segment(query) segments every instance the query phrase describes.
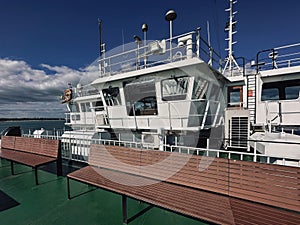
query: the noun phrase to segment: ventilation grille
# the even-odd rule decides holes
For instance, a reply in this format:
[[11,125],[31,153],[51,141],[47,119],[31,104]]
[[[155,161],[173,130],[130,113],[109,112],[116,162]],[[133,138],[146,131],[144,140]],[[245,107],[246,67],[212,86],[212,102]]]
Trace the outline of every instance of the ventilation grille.
[[248,117],[232,117],[231,120],[230,127],[231,127],[230,131],[231,141],[231,146],[240,147],[247,147],[248,131],[248,123],[249,125]]

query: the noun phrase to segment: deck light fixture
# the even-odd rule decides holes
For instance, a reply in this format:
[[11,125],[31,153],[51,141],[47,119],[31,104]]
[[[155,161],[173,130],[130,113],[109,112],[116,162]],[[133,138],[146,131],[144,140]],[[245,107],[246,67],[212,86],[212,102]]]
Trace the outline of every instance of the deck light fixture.
[[140,45],[142,41],[141,38],[136,35],[133,36],[135,37],[133,37],[135,41],[138,45]]
[[133,36],[135,37],[133,37],[135,41],[137,44],[137,54],[136,65],[137,69],[139,68],[140,64],[140,59],[139,61],[140,55],[139,57],[140,46],[142,42],[141,38],[139,36],[135,35]]

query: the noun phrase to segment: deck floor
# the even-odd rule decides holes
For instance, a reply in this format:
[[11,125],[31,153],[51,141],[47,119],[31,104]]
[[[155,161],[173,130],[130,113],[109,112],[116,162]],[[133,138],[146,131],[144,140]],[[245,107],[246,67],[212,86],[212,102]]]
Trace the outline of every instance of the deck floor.
[[[10,173],[10,165],[8,161],[0,159],[0,224],[3,225],[52,225],[56,224],[63,225],[79,225],[83,224],[94,225],[113,225],[122,224],[121,199],[120,195],[112,193],[99,189],[94,190],[93,188],[81,183],[75,182],[71,183],[72,196],[87,191],[91,191],[70,200],[67,197],[67,190],[66,177],[57,177],[56,174],[51,172],[55,168],[55,164],[43,168],[38,171],[40,185],[36,186],[34,179],[34,171],[29,167],[17,164],[15,166],[15,172],[17,175],[12,176]],[[204,223],[164,210],[154,207],[143,215],[130,223],[133,225],[155,225],[159,224],[178,225],[200,225]],[[129,216],[134,214],[149,205],[133,200],[129,200],[128,203]],[[69,165],[64,161],[63,171],[64,175],[75,169],[77,165]]]

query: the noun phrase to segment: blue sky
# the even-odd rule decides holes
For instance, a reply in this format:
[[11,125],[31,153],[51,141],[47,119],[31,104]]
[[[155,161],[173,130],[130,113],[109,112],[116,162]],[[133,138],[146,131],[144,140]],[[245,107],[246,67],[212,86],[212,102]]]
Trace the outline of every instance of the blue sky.
[[[177,18],[174,22],[174,35],[190,31],[200,26],[203,30],[202,35],[206,36],[206,21],[210,22],[211,39],[214,49],[224,57],[226,45],[224,28],[229,15],[223,10],[229,6],[229,0],[223,0],[157,1],[137,1],[63,0],[0,0],[0,95],[0,117],[48,117],[62,117],[65,108],[60,104],[58,97],[69,81],[76,82],[83,76],[87,76],[87,73],[82,73],[82,69],[95,60],[99,54],[99,34],[97,21],[100,17],[103,22],[103,37],[108,49],[114,48],[123,44],[123,37],[125,43],[131,42],[134,34],[142,36],[141,25],[145,23],[149,24],[148,39],[157,39],[169,37],[169,27],[163,16],[170,9],[174,9],[177,13]],[[234,6],[238,12],[235,18],[237,22],[237,33],[234,38],[239,42],[234,46],[235,55],[253,59],[259,50],[300,42],[300,29],[298,25],[300,21],[300,1],[296,0],[275,1],[269,0],[241,0]],[[33,114],[32,108],[36,109]]]

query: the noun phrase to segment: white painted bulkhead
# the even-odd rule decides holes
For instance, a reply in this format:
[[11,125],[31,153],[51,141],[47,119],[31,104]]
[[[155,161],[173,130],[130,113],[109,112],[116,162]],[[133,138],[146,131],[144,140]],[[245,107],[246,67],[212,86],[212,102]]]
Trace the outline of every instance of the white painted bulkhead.
[[[299,90],[300,66],[290,68],[284,68],[272,70],[262,71],[257,75],[257,88],[256,123],[258,124],[265,125],[270,124],[274,125],[291,126],[300,126],[300,122],[299,118],[300,114],[300,95]],[[283,99],[275,94],[264,97],[266,88],[262,86],[268,84],[274,84],[274,88],[270,87],[269,90],[275,90],[286,85],[285,92],[287,92],[287,88],[292,88],[298,93],[294,93],[295,96],[291,98]]]
[[[200,59],[194,58],[188,60],[180,61],[159,66],[152,68],[129,72],[112,76],[100,78],[94,81],[92,85],[97,88],[100,92],[104,89],[113,88],[119,88],[119,103],[115,105],[109,105],[104,101],[104,106],[107,110],[107,115],[109,119],[110,128],[130,129],[183,130],[198,130],[202,128],[206,125],[211,126],[211,122],[207,124],[208,119],[215,124],[220,122],[220,115],[224,110],[224,77],[212,69]],[[143,86],[147,82],[152,82],[153,80],[157,107],[157,112],[147,115],[129,115],[128,109],[129,105],[125,95],[125,86],[137,83],[135,87],[139,87],[138,82]],[[166,79],[176,79],[182,77],[186,77],[186,92],[184,98],[177,100],[164,100],[163,92],[162,81]],[[204,95],[198,99],[193,96],[193,89],[199,81],[205,80],[207,84]],[[132,95],[139,95],[139,91],[134,90]],[[202,115],[199,115],[199,109],[196,108],[202,107]]]

